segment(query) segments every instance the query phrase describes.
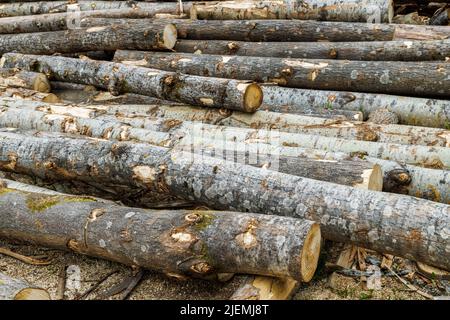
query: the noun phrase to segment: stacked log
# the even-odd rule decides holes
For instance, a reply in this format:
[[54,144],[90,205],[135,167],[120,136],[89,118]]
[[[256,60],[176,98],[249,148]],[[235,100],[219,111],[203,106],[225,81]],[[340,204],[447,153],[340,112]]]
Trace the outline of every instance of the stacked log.
[[[430,275],[438,268],[450,270],[448,229],[450,220],[450,126],[449,79],[450,31],[446,4],[381,0],[311,0],[287,2],[278,0],[178,1],[0,1],[0,154],[0,237],[118,262],[136,268],[147,268],[178,279],[189,277],[226,282],[238,273],[246,277],[231,299],[290,299],[301,282],[311,282],[317,266],[323,236],[328,241],[343,242],[365,276],[366,249],[417,261],[420,273]],[[48,292],[0,273],[0,299],[49,298]],[[142,276],[141,270],[126,290],[127,294]],[[337,262],[341,267],[350,268],[352,263]],[[381,264],[392,270],[384,258]]]
[[[196,124],[189,121],[200,121],[213,124],[221,124],[234,114],[210,111],[200,113],[198,109],[184,106],[169,107],[159,106],[150,107],[151,113],[144,114],[156,116],[155,120],[140,118],[132,109],[144,111],[139,105],[130,109],[131,105],[117,106],[84,106],[45,104],[32,102],[19,102],[9,99],[2,99],[0,105],[7,107],[0,112],[0,125],[7,127],[16,127],[28,130],[40,130],[85,135],[102,139],[133,140],[221,157],[228,154],[236,155],[237,159],[245,160],[244,163],[261,166],[276,162],[273,166],[268,168],[291,174],[348,185],[363,185],[380,186],[374,189],[392,192],[403,193],[445,203],[450,203],[450,194],[447,185],[450,180],[450,176],[447,171],[404,165],[391,161],[376,159],[376,152],[370,157],[365,157],[367,163],[363,163],[349,151],[337,149],[330,152],[311,149],[315,146],[306,145],[306,149],[297,146],[308,136],[300,135],[281,135],[262,130],[245,130],[234,128],[228,131],[226,127],[220,127]],[[384,155],[385,159],[396,158],[401,163],[413,161],[395,151],[398,145],[388,144],[393,151]],[[266,121],[269,127],[276,124],[270,121],[271,117],[266,113],[257,112],[253,115],[258,122]],[[373,163],[380,166],[384,176],[384,182],[380,183],[380,171],[374,170]],[[439,169],[443,164],[438,161],[432,161],[427,165]],[[404,148],[408,153],[417,152],[417,147]],[[298,123],[302,118],[291,117],[291,123]],[[434,147],[430,147],[427,151],[431,158]],[[379,145],[380,150],[387,144]],[[277,117],[277,123],[283,118]],[[270,146],[263,143],[276,144]],[[356,155],[361,154],[353,150]]]
[[[75,139],[55,134],[46,133],[22,134],[18,132],[1,132],[0,167],[3,170],[56,179],[91,180],[101,183],[123,184],[158,193],[178,195],[190,200],[208,204],[218,209],[230,209],[310,219],[321,223],[323,236],[331,240],[351,243],[368,248],[387,252],[444,268],[449,268],[447,237],[444,230],[448,225],[450,206],[407,196],[370,191],[290,175],[190,153],[173,151],[144,144],[124,142],[112,142],[96,139]],[[427,227],[430,223],[435,226],[432,230]]]
[[421,63],[405,62],[348,61],[303,59],[289,59],[265,57],[253,57],[187,54],[179,53],[152,53],[142,53],[141,59],[121,62],[130,65],[136,65],[164,70],[181,72],[187,74],[227,78],[245,79],[261,82],[274,82],[283,86],[314,89],[353,90],[367,92],[380,92],[409,95],[448,97],[450,93],[445,88],[450,87],[450,81],[447,76],[450,71],[448,64],[444,63],[425,62]]
[[[120,262],[129,265],[136,265],[166,273],[203,277],[219,272],[233,272],[287,277],[306,282],[310,281],[316,268],[320,250],[321,235],[319,225],[310,221],[283,217],[245,213],[208,211],[166,210],[160,211],[119,206],[114,203],[88,197],[79,197],[64,195],[49,195],[6,188],[1,188],[0,195],[2,199],[0,232],[1,236],[21,240],[32,241],[41,245],[65,250],[69,249],[75,252]],[[277,237],[284,236],[283,249],[277,248],[281,243]],[[39,225],[35,220],[34,213],[39,213]],[[273,252],[279,252],[279,257],[273,257]]]
[[[376,41],[354,42],[314,42],[310,43],[302,42],[255,42],[216,40],[179,40],[173,49],[178,52],[187,53],[222,55],[257,56],[288,58],[317,59],[330,59],[380,61],[408,61],[443,60],[450,55],[450,40],[444,40],[420,41]],[[139,54],[134,55],[132,51],[125,51],[119,50],[116,54],[116,60],[139,60]]]
[[59,81],[66,81],[96,86],[110,91],[116,94],[127,92],[143,94],[163,99],[216,108],[226,108],[248,112],[254,112],[262,104],[262,93],[259,86],[248,81],[229,80],[220,78],[199,77],[137,67],[114,63],[61,57],[28,55],[9,53],[4,55],[0,63],[2,67],[13,66],[26,70],[33,70],[49,74],[51,79]]
[[[226,40],[249,41],[330,41],[334,42],[345,41],[381,41],[404,40],[439,40],[450,39],[450,30],[444,26],[423,26],[394,24],[360,23],[340,22],[288,20],[224,20],[220,21],[198,20],[188,21],[181,19],[168,20],[177,27],[178,39],[205,40]],[[117,25],[131,25],[147,24],[141,19],[86,18],[81,20],[81,27],[93,27]]]

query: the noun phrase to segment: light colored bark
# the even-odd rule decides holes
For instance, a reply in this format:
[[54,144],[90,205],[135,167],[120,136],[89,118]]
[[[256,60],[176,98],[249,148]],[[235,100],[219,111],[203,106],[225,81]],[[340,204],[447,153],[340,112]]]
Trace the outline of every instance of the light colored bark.
[[[112,202],[92,198],[62,195],[49,195],[25,192],[7,188],[1,188],[0,193],[2,200],[0,231],[1,236],[35,243],[44,246],[67,250],[120,262],[129,265],[139,266],[170,274],[177,274],[202,277],[220,272],[231,273],[244,273],[274,276],[287,276],[306,282],[311,279],[316,268],[320,250],[321,235],[319,225],[307,220],[247,213],[210,211],[166,210],[158,211],[120,206]],[[36,224],[36,213],[41,224]],[[279,242],[279,237],[283,237],[283,242]]]
[[[205,40],[227,40],[250,41],[327,41],[336,42],[361,41],[420,40],[442,40],[450,38],[450,32],[446,26],[424,26],[372,23],[333,22],[306,20],[228,20],[191,20],[175,19],[167,21],[176,25],[178,33],[178,39]],[[119,19],[97,18],[86,18],[81,20],[81,25],[85,27],[104,26],[115,24],[135,25],[148,23],[141,19]]]
[[336,21],[361,22],[365,22],[369,23],[373,22],[390,23],[394,12],[392,0],[353,0],[349,1],[337,0],[310,0],[295,2],[290,2],[273,0],[265,1],[253,1],[222,1],[218,3],[204,3],[194,4],[191,9],[191,19],[225,20],[278,19],[290,19],[313,20]]
[[[90,110],[68,107],[69,113],[81,115],[81,117],[68,116],[52,113],[48,113],[23,109],[7,108],[0,111],[0,126],[5,127],[15,127],[24,130],[37,130],[85,135],[98,138],[125,141],[136,140],[160,146],[171,147],[178,144],[179,139],[188,130],[193,130],[188,127],[172,134],[132,127],[122,122],[111,120],[98,120]],[[379,166],[366,161],[351,161],[343,160],[328,162],[312,159],[303,159],[281,156],[277,161],[277,168],[272,169],[287,173],[302,176],[324,181],[328,181],[351,186],[370,185],[372,189],[381,191],[383,178],[381,170]],[[254,157],[257,161],[251,164],[258,167],[264,166],[269,164],[267,157],[261,157],[257,159],[257,154],[246,155],[244,148],[238,156],[250,159]]]
[[[62,5],[55,4],[59,1],[53,1],[56,6],[55,10],[51,10],[31,11],[25,12],[27,5],[22,5],[22,12],[16,12],[30,15],[23,15],[19,18],[14,15],[7,17],[5,16],[7,8],[4,5],[0,10],[0,34],[24,33],[39,32],[56,31],[79,28],[78,24],[81,19],[89,17],[118,18],[150,18],[162,13],[179,14],[179,4],[174,2],[172,3],[162,3],[144,4],[145,7],[133,6],[129,1],[114,1],[109,4],[117,8],[98,9],[97,7],[91,6],[96,10],[82,11],[89,8],[83,5],[75,7],[81,9],[81,11],[73,10],[74,11],[63,10],[68,2],[62,1],[66,4]],[[84,2],[94,4],[94,1],[86,1]],[[190,4],[183,3],[189,8]]]
[[40,54],[69,53],[84,51],[113,50],[120,49],[134,49],[147,50],[159,48],[160,49],[172,49],[176,42],[177,38],[177,32],[174,25],[162,23],[158,25],[136,26],[137,27],[120,25],[114,27],[108,26],[96,27],[84,29],[75,29],[64,31],[8,34],[0,34],[0,54],[11,52],[18,52]]
[[275,86],[262,85],[264,96],[264,102],[260,109],[268,109],[272,111],[294,113],[301,112],[312,113],[316,110],[324,109],[362,111],[366,120],[373,111],[386,108],[397,115],[401,124],[444,128],[449,129],[450,121],[450,102],[447,100],[442,100],[391,95],[356,92],[349,92],[322,90],[317,90],[290,88]]
[[51,80],[64,81],[91,85],[108,90],[117,95],[126,92],[135,93],[178,102],[214,108],[225,108],[250,112],[254,112],[262,104],[262,91],[258,85],[250,82],[217,78],[192,76],[158,70],[154,70],[115,63],[50,56],[41,56],[9,53],[2,56],[0,67],[13,67],[33,71],[39,70],[51,74]]
[[10,69],[0,68],[0,86],[4,87],[8,87],[23,88],[45,93],[49,93],[51,91],[51,87],[49,82],[47,78],[44,74],[40,73],[26,71],[22,71],[15,69]]
[[[31,102],[22,102],[4,98],[0,104],[12,108],[22,108],[18,111],[9,111],[9,116],[0,117],[0,123],[5,126],[89,135],[94,137],[124,140],[136,140],[169,147],[176,146],[185,150],[190,150],[223,156],[230,154],[235,161],[235,153],[239,151],[238,159],[244,163],[262,166],[270,164],[277,159],[277,169],[287,173],[307,176],[321,180],[327,180],[343,184],[349,184],[344,171],[346,160],[350,167],[355,164],[348,161],[367,153],[372,144],[363,145],[363,151],[358,152],[352,149],[346,153],[339,149],[339,142],[331,152],[311,149],[315,147],[308,144],[306,149],[297,146],[310,137],[303,135],[295,135],[288,139],[289,135],[281,135],[275,131],[235,129],[204,125],[196,126],[188,121],[200,121],[212,123],[219,123],[228,117],[230,113],[213,112],[209,110],[199,109],[192,113],[184,107],[142,106],[91,106],[81,107],[74,105],[53,105]],[[384,175],[383,191],[402,193],[444,203],[450,203],[450,190],[446,187],[450,181],[450,173],[444,170],[430,169],[408,165],[401,165],[394,161],[378,159],[378,151],[374,151],[371,157],[362,156],[369,162],[380,165]],[[395,158],[402,163],[406,160],[395,151],[395,144],[374,144],[380,151],[385,147],[392,148],[392,153],[385,152],[385,159]],[[143,111],[145,115],[162,119],[141,121],[138,116],[133,119],[132,114],[137,115]],[[324,160],[329,161],[315,164],[318,171],[302,171],[301,168],[314,168],[314,160]],[[428,153],[432,157],[434,148],[421,150],[425,161]],[[438,161],[426,163],[438,168],[443,165]],[[409,153],[417,151],[417,147],[402,149]],[[325,176],[326,168],[330,169],[331,175]],[[257,153],[260,158],[247,153]],[[185,136],[192,133],[196,138]],[[340,160],[343,167],[337,168]],[[30,110],[36,110],[42,112],[30,112]],[[129,118],[122,118],[125,114]],[[377,181],[376,174],[373,180]]]
[[[283,58],[293,58],[358,60],[399,61],[412,61],[443,60],[450,55],[450,40],[418,41],[404,40],[406,41],[377,41],[355,42],[254,42],[217,40],[185,40],[183,39],[178,41],[173,50],[180,52],[202,54],[278,57]],[[122,55],[129,52],[125,50],[121,52],[119,50],[115,55]],[[131,60],[129,59],[121,59],[119,56],[118,60]]]
[[[63,13],[71,10],[78,11],[118,10],[116,9],[126,10],[133,9],[145,11],[150,11],[152,14],[157,13],[177,13],[179,9],[179,5],[175,2],[159,3],[153,3],[122,1],[90,1],[77,0],[70,3],[67,1],[38,1],[23,3],[20,2],[5,4],[0,8],[0,16],[5,17],[11,17],[31,15],[37,15],[53,13]],[[183,7],[189,9],[190,3],[183,3]],[[68,6],[72,3],[72,7]]]
[[146,144],[65,138],[59,134],[43,133],[31,135],[24,135],[12,132],[0,132],[0,166],[2,170],[14,171],[57,179],[94,179],[99,183],[109,181],[115,183],[141,187],[144,193],[152,190],[160,193],[176,195],[205,204],[212,208],[280,215],[313,220],[321,224],[323,237],[334,241],[344,242],[422,262],[446,269],[450,269],[450,262],[448,228],[450,216],[450,206],[413,197],[365,190],[294,176],[185,152],[175,152]]
[[51,103],[56,103],[61,101],[55,94],[51,93],[45,93],[23,88],[0,87],[0,97],[5,98],[12,98],[22,100],[39,101]]
[[259,82],[274,82],[282,86],[302,88],[319,89],[348,90],[421,96],[450,97],[450,91],[446,90],[450,85],[450,80],[447,76],[450,72],[450,68],[446,62],[405,62],[383,61],[364,61],[297,59],[284,58],[229,56],[180,53],[170,53],[144,52],[141,60],[123,61],[121,63],[178,72],[195,75],[205,75],[224,78],[252,80]]

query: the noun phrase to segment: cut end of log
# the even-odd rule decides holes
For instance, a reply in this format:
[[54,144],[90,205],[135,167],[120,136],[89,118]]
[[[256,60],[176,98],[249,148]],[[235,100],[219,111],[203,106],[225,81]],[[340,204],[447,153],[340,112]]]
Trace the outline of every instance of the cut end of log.
[[394,15],[395,10],[394,7],[394,0],[389,0],[388,3],[389,1],[388,8],[388,23],[392,23]]
[[260,86],[256,84],[249,84],[246,88],[244,96],[244,107],[246,112],[254,112],[261,106],[263,99],[263,92]]
[[383,185],[383,173],[381,168],[379,164],[374,164],[372,168],[364,170],[361,176],[363,180],[362,182],[354,185],[353,187],[363,189],[377,191],[382,191]]
[[[33,83],[33,90],[40,92],[47,93],[51,92],[51,87],[50,83],[48,79],[45,75],[41,74],[37,75]],[[51,101],[49,102],[53,102],[55,101]]]
[[368,190],[378,191],[382,191],[383,185],[383,175],[382,170],[380,165],[376,164],[375,164],[372,170],[372,172],[369,178],[368,185]]
[[56,95],[52,93],[50,93],[46,95],[42,100],[42,102],[51,103],[56,103],[61,102],[61,99]]
[[416,262],[417,268],[419,272],[429,278],[434,279],[446,280],[450,280],[450,271],[443,270],[420,262]]
[[51,300],[49,293],[45,290],[44,289],[32,288],[28,288],[21,290],[14,298],[14,300]]
[[313,224],[306,237],[301,255],[301,278],[303,282],[309,282],[313,277],[317,267],[321,248],[321,232],[319,224]]
[[168,24],[164,27],[163,36],[164,47],[168,49],[173,49],[177,41],[177,30],[174,24]]

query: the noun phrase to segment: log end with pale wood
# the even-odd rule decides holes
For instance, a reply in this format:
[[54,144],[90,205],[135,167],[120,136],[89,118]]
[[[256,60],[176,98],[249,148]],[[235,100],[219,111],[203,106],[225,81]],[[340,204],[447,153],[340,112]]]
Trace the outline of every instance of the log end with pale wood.
[[161,47],[164,47],[168,49],[172,49],[175,47],[177,40],[177,30],[174,24],[168,24],[164,26],[163,33],[163,46]]
[[245,92],[243,96],[244,102],[243,101],[244,111],[247,112],[254,112],[261,106],[263,99],[263,92],[260,86],[254,83],[253,83],[246,85],[244,84],[242,85],[238,85],[238,89],[241,90],[239,87],[240,86],[244,92]]
[[12,278],[0,272],[0,300],[51,300],[49,293],[45,290],[29,284],[23,280]]

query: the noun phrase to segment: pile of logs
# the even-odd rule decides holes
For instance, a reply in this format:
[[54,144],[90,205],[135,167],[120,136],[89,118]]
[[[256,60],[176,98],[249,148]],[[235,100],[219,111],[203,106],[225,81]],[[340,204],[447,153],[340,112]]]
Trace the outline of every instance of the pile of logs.
[[[450,29],[446,4],[397,0],[217,1],[195,2],[124,1],[0,1],[0,237],[73,252],[157,271],[176,278],[231,279],[234,274],[249,274],[248,278],[231,299],[288,299],[302,282],[310,282],[315,273],[324,239],[399,257],[450,271]],[[50,299],[47,291],[0,273],[0,299]],[[427,23],[414,24],[403,16],[413,12],[427,17]]]

